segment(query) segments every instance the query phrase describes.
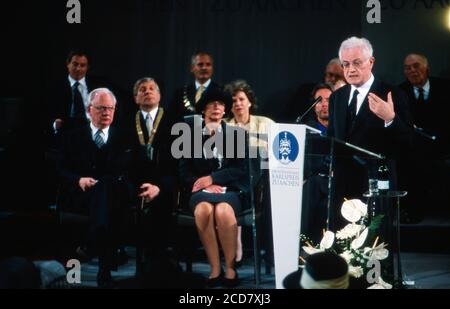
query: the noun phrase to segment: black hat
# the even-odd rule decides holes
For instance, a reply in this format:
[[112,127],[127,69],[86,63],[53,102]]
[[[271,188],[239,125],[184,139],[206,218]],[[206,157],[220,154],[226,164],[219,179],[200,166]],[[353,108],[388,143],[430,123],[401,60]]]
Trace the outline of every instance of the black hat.
[[232,99],[231,95],[216,87],[208,87],[203,94],[200,100],[195,105],[197,113],[202,113],[204,110],[207,104],[213,102],[218,101],[224,103],[225,107],[225,112],[228,113],[231,109],[232,103]]
[[287,289],[347,289],[349,285],[348,263],[340,256],[330,252],[320,252],[308,256],[305,260],[305,264],[304,269],[299,270],[288,275],[283,281],[283,286]]

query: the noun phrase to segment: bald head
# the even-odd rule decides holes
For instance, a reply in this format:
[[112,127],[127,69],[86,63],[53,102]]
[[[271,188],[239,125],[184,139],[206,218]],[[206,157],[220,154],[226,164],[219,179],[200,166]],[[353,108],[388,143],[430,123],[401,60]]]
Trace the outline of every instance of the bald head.
[[427,59],[425,56],[418,54],[410,54],[405,57],[404,64],[404,72],[405,76],[410,83],[414,86],[419,87],[423,87],[426,83],[428,79],[429,75],[429,64]]

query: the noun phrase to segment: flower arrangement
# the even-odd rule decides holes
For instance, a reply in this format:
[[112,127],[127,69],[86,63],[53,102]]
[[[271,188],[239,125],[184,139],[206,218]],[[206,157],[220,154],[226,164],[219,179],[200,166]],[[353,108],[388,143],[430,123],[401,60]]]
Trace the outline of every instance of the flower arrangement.
[[[334,233],[331,231],[323,231],[323,237],[319,244],[315,246],[312,243],[304,234],[300,236],[303,251],[308,255],[324,251],[331,251],[339,255],[345,259],[348,264],[350,277],[357,278],[364,280],[364,276],[367,276],[371,269],[369,261],[376,261],[380,262],[387,259],[390,251],[386,249],[387,245],[383,242],[378,244],[380,237],[375,236],[384,216],[380,215],[373,218],[369,225],[368,214],[368,206],[360,200],[354,199],[352,200],[346,200],[341,207],[341,214],[349,223],[342,229]],[[373,284],[368,287],[368,289],[391,289],[392,285],[385,282],[382,278],[380,273],[372,280]],[[300,260],[305,261],[300,256]]]

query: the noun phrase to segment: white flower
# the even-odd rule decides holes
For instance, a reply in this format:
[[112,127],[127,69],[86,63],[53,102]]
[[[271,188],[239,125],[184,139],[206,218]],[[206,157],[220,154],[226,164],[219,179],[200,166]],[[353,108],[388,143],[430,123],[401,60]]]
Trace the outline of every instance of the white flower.
[[388,283],[387,283],[380,277],[379,276],[376,282],[376,283],[368,287],[367,289],[392,289],[392,285]]
[[384,243],[381,244],[377,246],[378,247],[372,248],[368,247],[364,248],[363,252],[365,256],[367,259],[382,260],[386,259],[389,255],[389,250],[385,249],[386,246],[388,246]]
[[352,200],[348,200],[344,202],[341,208],[341,213],[344,218],[348,221],[354,223],[358,221],[363,217],[367,215],[367,212],[368,206],[360,200],[358,199],[354,199]]
[[319,252],[323,252],[324,250],[313,248],[315,247],[308,246],[304,246],[302,247],[305,252],[309,255],[311,255]]
[[351,246],[352,249],[356,250],[363,246],[367,238],[369,229],[367,227],[356,239],[352,241]]
[[363,270],[361,266],[353,266],[349,265],[349,275],[355,278],[359,278],[360,277],[364,274]]
[[329,231],[327,231],[324,235],[320,243],[320,249],[324,250],[327,249],[331,248],[333,246],[335,238],[335,234],[333,232]]
[[336,233],[336,238],[342,240],[352,238],[359,234],[365,227],[364,225],[350,224],[348,224],[342,229]]
[[350,263],[350,262],[354,257],[355,256],[351,253],[352,252],[347,250],[340,254],[341,257],[345,259],[348,264]]

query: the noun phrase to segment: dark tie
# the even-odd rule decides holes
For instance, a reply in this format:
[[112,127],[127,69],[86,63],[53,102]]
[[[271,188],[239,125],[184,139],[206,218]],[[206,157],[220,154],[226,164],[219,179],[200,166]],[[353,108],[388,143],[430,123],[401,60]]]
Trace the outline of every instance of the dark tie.
[[80,92],[78,88],[79,84],[80,85],[78,81],[73,85],[72,90],[72,95],[73,101],[72,110],[71,114],[72,118],[85,118],[85,110],[83,100]]
[[105,144],[105,142],[102,136],[102,130],[98,130],[95,135],[94,141],[95,143],[99,149],[103,147]]
[[346,131],[351,131],[353,128],[355,122],[357,111],[357,97],[359,93],[358,90],[355,90],[352,97],[351,101],[348,107],[348,119],[347,126],[348,130]]
[[424,89],[422,88],[418,88],[419,95],[417,99],[417,103],[421,106],[425,103],[424,93]]
[[412,110],[414,119],[414,124],[422,128],[425,124],[425,118],[427,118],[427,107],[425,101],[424,93],[424,89],[422,88],[418,88],[419,95],[417,99],[416,104],[414,105]]

